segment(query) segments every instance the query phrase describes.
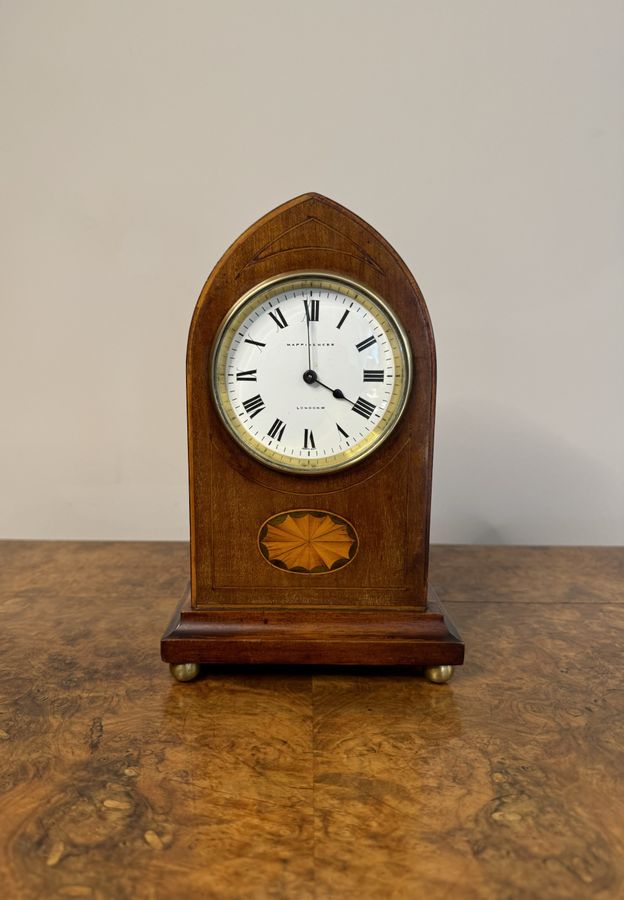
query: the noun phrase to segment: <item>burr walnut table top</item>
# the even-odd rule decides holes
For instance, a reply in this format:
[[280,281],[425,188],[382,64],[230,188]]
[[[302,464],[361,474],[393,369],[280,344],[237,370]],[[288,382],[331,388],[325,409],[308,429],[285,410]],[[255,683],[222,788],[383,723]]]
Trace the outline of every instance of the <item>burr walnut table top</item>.
[[0,893],[3,898],[383,898],[614,898],[624,896],[624,551],[619,549],[441,546],[432,549],[431,577],[466,641],[466,664],[445,687],[401,671],[220,668],[189,684],[175,683],[159,657],[159,638],[186,584],[189,551],[183,543],[0,542]]

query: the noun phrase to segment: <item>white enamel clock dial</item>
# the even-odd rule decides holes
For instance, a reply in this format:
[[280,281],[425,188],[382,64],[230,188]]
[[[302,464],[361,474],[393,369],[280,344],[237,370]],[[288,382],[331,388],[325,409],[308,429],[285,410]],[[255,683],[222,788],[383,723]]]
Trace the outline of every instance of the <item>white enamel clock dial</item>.
[[411,380],[411,362],[408,342],[403,329],[384,302],[362,286],[334,275],[304,273],[271,280],[254,288],[234,306],[219,330],[212,362],[213,395],[222,420],[235,439],[253,456],[271,467],[300,474],[321,474],[351,465],[376,449],[397,424],[407,401]]

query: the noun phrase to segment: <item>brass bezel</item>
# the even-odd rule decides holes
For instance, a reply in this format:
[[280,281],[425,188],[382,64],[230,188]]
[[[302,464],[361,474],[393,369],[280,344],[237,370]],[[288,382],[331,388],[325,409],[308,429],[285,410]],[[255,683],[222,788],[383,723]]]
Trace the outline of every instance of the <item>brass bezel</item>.
[[[210,389],[215,407],[222,422],[231,436],[248,454],[268,467],[289,474],[318,476],[341,471],[362,461],[379,448],[394,430],[404,412],[412,387],[412,358],[410,344],[404,328],[392,310],[377,294],[352,279],[325,271],[305,270],[278,275],[257,284],[243,295],[230,309],[222,321],[216,333],[210,368]],[[270,450],[248,434],[231,406],[225,380],[225,371],[217,370],[228,329],[235,333],[248,312],[247,307],[252,299],[258,297],[258,305],[268,299],[265,295],[285,283],[308,280],[315,286],[321,280],[356,293],[355,299],[367,306],[366,301],[376,307],[387,320],[397,339],[396,355],[401,360],[403,369],[402,377],[397,376],[395,386],[400,379],[401,384],[393,394],[383,415],[366,438],[357,445],[333,456],[329,460],[339,457],[337,462],[327,464],[329,459],[294,459]]]

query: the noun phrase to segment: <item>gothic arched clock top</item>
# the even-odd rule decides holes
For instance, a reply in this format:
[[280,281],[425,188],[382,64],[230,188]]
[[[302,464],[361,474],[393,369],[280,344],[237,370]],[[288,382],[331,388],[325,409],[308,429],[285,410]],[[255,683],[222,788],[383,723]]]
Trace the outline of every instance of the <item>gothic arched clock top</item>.
[[249,227],[225,252],[212,271],[203,288],[196,305],[190,327],[187,356],[189,360],[204,350],[216,317],[221,318],[236,299],[260,282],[275,275],[307,269],[323,269],[332,274],[350,276],[394,304],[395,298],[403,297],[411,308],[413,315],[412,338],[431,358],[431,366],[435,370],[435,348],[432,329],[425,301],[412,273],[396,251],[379,232],[358,216],[336,202],[318,193],[308,193],[295,198],[275,208]]

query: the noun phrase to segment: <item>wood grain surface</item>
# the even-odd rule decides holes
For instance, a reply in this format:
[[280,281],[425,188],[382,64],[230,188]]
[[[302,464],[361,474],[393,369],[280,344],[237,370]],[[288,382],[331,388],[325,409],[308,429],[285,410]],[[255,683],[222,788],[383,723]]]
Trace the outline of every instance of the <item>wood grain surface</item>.
[[431,578],[464,634],[470,654],[450,685],[434,686],[406,671],[216,668],[189,685],[174,683],[159,658],[159,637],[188,577],[187,545],[154,543],[0,542],[0,897],[5,898],[408,898],[616,898],[624,896],[624,695],[621,678],[624,640],[624,551],[618,549],[433,547]]

